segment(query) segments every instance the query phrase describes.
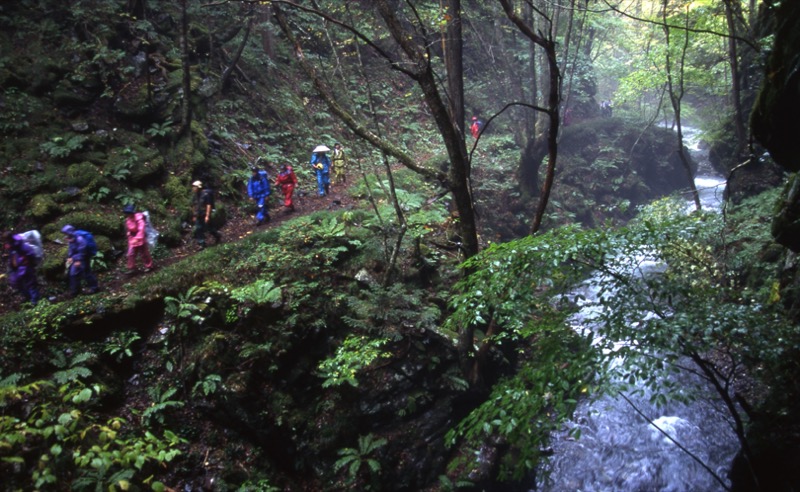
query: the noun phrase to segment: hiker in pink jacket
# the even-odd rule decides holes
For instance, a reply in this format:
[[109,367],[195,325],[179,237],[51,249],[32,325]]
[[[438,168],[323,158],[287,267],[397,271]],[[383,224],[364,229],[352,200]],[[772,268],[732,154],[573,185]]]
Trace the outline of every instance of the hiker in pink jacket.
[[149,272],[153,267],[153,261],[149,252],[148,244],[146,238],[146,220],[143,213],[139,212],[135,212],[134,206],[129,204],[124,207],[123,211],[125,215],[125,225],[127,236],[128,245],[127,258],[127,266],[128,274],[134,273],[135,269],[135,257],[138,253],[144,265],[144,273]]

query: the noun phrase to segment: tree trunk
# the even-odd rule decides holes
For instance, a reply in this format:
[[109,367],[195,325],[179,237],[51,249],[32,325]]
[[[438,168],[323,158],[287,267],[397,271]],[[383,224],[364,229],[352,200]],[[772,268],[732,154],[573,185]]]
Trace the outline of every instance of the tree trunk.
[[[474,256],[479,250],[474,206],[470,185],[470,171],[469,158],[463,133],[455,123],[453,116],[444,100],[436,81],[429,55],[425,47],[421,47],[413,42],[413,36],[404,27],[403,23],[397,18],[395,5],[387,0],[376,0],[375,4],[395,41],[418,68],[412,76],[422,91],[424,99],[442,136],[449,157],[450,165],[448,176],[448,188],[452,193],[458,214],[459,231],[461,236],[461,251],[465,259]],[[460,11],[454,13],[459,17],[451,21],[460,23]],[[463,77],[463,73],[456,73],[447,77]]]
[[664,0],[662,12],[663,27],[667,46],[666,53],[666,63],[667,85],[669,94],[675,117],[678,151],[679,156],[686,173],[688,182],[697,211],[702,209],[698,191],[696,187],[689,159],[684,150],[681,115],[681,106],[684,93],[684,75],[685,57],[688,49],[689,37],[688,22],[689,24],[688,12],[685,18],[684,40],[681,50],[681,56],[678,68],[677,84],[674,80],[675,76],[672,65],[672,60],[670,54],[670,29],[667,20],[667,14],[668,0]]
[[[270,28],[265,25],[260,31],[262,49],[269,59],[274,59],[275,55],[274,48],[274,37]],[[271,4],[261,4],[256,7],[257,11],[257,19],[260,24],[267,24],[271,16]],[[269,72],[269,64],[267,64],[266,68]]]
[[560,84],[560,76],[555,51],[555,42],[548,40],[545,49],[550,73],[549,82],[548,115],[550,119],[547,136],[548,148],[548,161],[546,173],[533,222],[529,233],[534,234],[539,231],[548,202],[554,180],[557,155],[557,146],[560,121],[559,112],[560,94],[559,90]]
[[445,47],[445,60],[452,122],[459,130],[463,139],[465,122],[463,74],[463,53],[461,11],[461,0],[447,0],[447,12],[451,20],[447,24]]
[[554,179],[557,156],[558,133],[560,122],[559,114],[560,96],[560,74],[556,54],[556,44],[552,37],[552,31],[547,39],[533,31],[533,27],[516,14],[509,0],[499,0],[508,18],[514,23],[517,28],[535,44],[543,48],[547,59],[549,75],[548,82],[548,102],[546,114],[549,118],[549,125],[547,135],[548,161],[546,174],[531,227],[531,234],[538,232],[548,203]]
[[181,60],[183,74],[182,79],[182,84],[183,96],[181,104],[181,127],[178,133],[181,134],[189,130],[191,122],[191,85],[190,56],[188,36],[189,26],[187,7],[187,0],[181,0],[181,33],[180,38]]
[[724,5],[729,32],[728,43],[728,53],[731,72],[732,84],[732,94],[731,94],[734,110],[734,125],[737,142],[736,149],[737,158],[741,159],[744,157],[747,145],[747,135],[744,120],[741,98],[741,75],[739,71],[739,66],[737,42],[736,38],[737,32],[736,24],[735,7],[732,0],[725,0]]
[[[538,105],[539,89],[538,76],[537,52],[533,43],[529,43],[529,62],[527,66],[530,83],[530,94],[528,100],[533,106]],[[533,139],[537,133],[537,126],[538,114],[531,112],[528,116],[526,123],[529,138]],[[532,26],[533,20],[533,11],[530,4],[526,2],[523,7],[523,12],[525,23]]]
[[241,57],[249,37],[255,18],[251,10],[247,15],[249,18],[242,40],[228,67],[224,71],[221,77],[220,88],[221,93],[226,93],[230,84],[230,76],[236,67],[237,64]]

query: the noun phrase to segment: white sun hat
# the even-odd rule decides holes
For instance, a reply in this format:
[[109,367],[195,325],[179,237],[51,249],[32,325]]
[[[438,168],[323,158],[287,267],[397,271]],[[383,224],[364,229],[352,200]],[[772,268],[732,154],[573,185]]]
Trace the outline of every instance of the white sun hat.
[[317,145],[312,152],[316,153],[317,152],[326,152],[331,151],[329,150],[331,149],[324,145]]

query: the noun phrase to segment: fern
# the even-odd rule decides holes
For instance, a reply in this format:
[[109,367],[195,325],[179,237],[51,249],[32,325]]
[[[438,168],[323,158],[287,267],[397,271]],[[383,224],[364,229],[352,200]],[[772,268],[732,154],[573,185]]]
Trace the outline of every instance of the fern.
[[0,379],[0,389],[16,386],[19,382],[24,376],[19,373],[13,373],[5,378]]
[[149,135],[155,137],[165,137],[171,132],[173,123],[172,120],[168,120],[162,123],[152,123],[150,127],[146,132]]
[[204,396],[209,396],[217,391],[218,387],[222,385],[222,377],[217,374],[210,374],[195,384],[192,390],[192,394],[196,395],[201,392]]
[[84,367],[76,367],[68,369],[55,372],[52,377],[56,383],[61,384],[72,381],[77,381],[83,378],[88,378],[92,373],[90,370]]
[[91,352],[79,352],[70,359],[66,353],[52,347],[51,351],[52,357],[50,362],[60,370],[55,372],[52,376],[56,383],[61,384],[72,381],[77,381],[92,375],[92,371],[81,364],[93,361],[97,356]]
[[337,471],[343,468],[347,468],[349,479],[354,481],[363,467],[367,466],[372,477],[380,473],[381,467],[380,462],[369,456],[387,443],[386,438],[376,438],[372,433],[365,436],[359,436],[358,441],[358,448],[345,448],[338,451],[338,453],[341,457],[334,463],[334,467]]
[[151,424],[150,420],[153,418],[163,425],[164,421],[164,413],[170,408],[180,408],[184,406],[185,402],[170,399],[177,391],[175,387],[164,390],[162,393],[159,388],[152,388],[149,392],[154,401],[150,406],[142,412],[142,423],[146,425]]
[[240,288],[234,289],[231,294],[232,298],[240,302],[251,302],[257,305],[260,305],[279,301],[281,297],[281,289],[274,284],[271,280],[260,280]]
[[243,359],[248,359],[264,355],[268,355],[272,349],[274,343],[270,342],[266,342],[259,344],[249,343],[245,344],[244,348],[239,352],[239,357]]

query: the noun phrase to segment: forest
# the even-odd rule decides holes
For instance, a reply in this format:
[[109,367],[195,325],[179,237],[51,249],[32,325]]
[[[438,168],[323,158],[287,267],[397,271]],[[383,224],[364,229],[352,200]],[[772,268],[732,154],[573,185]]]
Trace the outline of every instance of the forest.
[[[800,185],[800,3],[793,0],[92,0],[16,0],[0,4],[0,223],[4,239],[0,307],[0,482],[6,491],[650,491],[791,491],[800,489]],[[91,232],[98,247],[90,262],[100,288],[72,292],[75,273],[69,227]],[[131,268],[126,216],[146,210],[159,238],[148,247],[154,263]],[[324,188],[311,160],[315,148],[344,147],[347,162],[334,161],[331,185]],[[38,230],[44,254],[28,261],[24,287],[13,236]],[[198,242],[195,190],[214,190],[208,226],[220,239]],[[248,180],[263,168],[271,182],[267,222],[248,193]],[[286,165],[298,176],[291,208],[276,180]]]

